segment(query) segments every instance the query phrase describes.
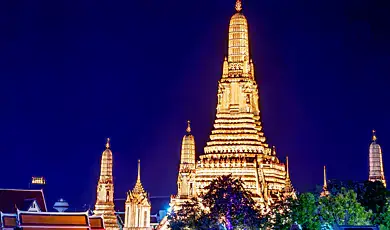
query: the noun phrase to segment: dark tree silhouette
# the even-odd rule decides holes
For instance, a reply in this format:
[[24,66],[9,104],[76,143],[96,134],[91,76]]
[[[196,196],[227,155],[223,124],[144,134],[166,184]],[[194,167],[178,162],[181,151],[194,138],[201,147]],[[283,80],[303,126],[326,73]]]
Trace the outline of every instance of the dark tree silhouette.
[[244,184],[242,180],[234,178],[230,175],[222,176],[214,180],[206,187],[207,193],[201,195],[198,199],[194,199],[187,203],[178,211],[169,215],[170,226],[173,230],[186,228],[193,229],[230,229],[258,229],[261,224],[262,220],[259,209],[256,206],[251,193],[244,189]]

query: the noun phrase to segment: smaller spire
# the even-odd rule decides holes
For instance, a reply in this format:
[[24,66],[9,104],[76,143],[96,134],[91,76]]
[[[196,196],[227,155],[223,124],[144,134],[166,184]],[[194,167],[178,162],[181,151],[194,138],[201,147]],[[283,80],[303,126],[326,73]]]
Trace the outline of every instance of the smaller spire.
[[326,171],[326,167],[324,164],[324,170],[323,174],[324,172],[323,178],[324,176],[323,189],[326,190],[327,190],[327,182]]
[[133,194],[140,194],[145,193],[145,191],[142,185],[140,177],[140,160],[138,160],[138,171],[137,180],[135,185],[132,191]]
[[191,132],[191,126],[190,125],[191,123],[188,119],[187,123],[187,127],[186,131],[189,135]]
[[289,165],[288,156],[286,156],[286,178],[289,179],[290,178],[289,169]]
[[377,139],[376,134],[376,130],[372,130],[372,141],[375,142],[376,142]]
[[137,181],[140,181],[140,159],[138,159],[138,172]]
[[240,12],[242,9],[242,5],[241,0],[236,0],[235,8],[237,12]]
[[106,147],[106,149],[109,149],[110,147],[110,138],[107,138]]

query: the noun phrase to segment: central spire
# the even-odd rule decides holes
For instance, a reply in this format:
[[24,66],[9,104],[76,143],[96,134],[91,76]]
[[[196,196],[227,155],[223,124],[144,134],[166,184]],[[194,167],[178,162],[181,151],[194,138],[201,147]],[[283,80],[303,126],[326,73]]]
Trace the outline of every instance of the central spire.
[[259,99],[258,89],[254,74],[254,64],[250,58],[249,47],[248,24],[247,20],[241,11],[242,7],[241,0],[236,0],[236,7],[237,12],[232,16],[229,24],[228,43],[228,55],[225,59],[223,65],[222,77],[219,83],[218,90],[218,98],[216,119],[214,125],[214,129],[210,136],[210,140],[204,150],[206,154],[209,153],[263,153],[270,156],[276,152],[269,148],[264,135],[260,118]]

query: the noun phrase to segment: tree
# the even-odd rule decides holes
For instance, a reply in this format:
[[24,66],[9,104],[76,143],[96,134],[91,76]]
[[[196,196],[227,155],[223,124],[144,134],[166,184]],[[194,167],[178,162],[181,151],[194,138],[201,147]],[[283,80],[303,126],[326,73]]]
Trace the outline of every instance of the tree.
[[348,190],[342,187],[341,190],[337,195],[330,195],[326,197],[321,197],[319,200],[319,211],[320,217],[323,223],[327,223],[331,225],[365,225],[370,223],[371,212],[367,212],[361,204],[357,200],[357,194],[352,190]]
[[358,201],[365,207],[367,211],[371,209],[373,213],[383,213],[385,210],[387,204],[387,200],[388,192],[384,186],[382,182],[378,181],[372,182],[367,180],[364,184],[364,190],[362,191],[361,200]]
[[228,176],[221,176],[214,180],[206,187],[207,192],[199,197],[199,199],[193,199],[183,205],[181,209],[169,215],[170,228],[174,230],[183,229],[201,229],[216,230],[221,228],[232,229],[258,229],[262,220],[260,212],[256,206],[254,201],[251,197],[251,193],[244,189],[244,184],[242,180],[236,179],[230,175]]
[[292,212],[291,208],[295,205],[291,204],[297,201],[290,199],[284,199],[286,200],[282,200],[275,203],[270,210],[266,215],[266,220],[265,229],[273,229],[286,230],[290,229],[291,226],[293,222],[292,219]]
[[277,203],[273,206],[271,210],[267,215],[268,223],[267,227],[274,229],[281,229],[285,230],[290,229],[291,225],[295,223],[299,224],[303,229],[320,229],[321,225],[320,220],[318,214],[318,203],[314,194],[310,193],[301,194],[295,199],[290,198]]
[[318,214],[318,203],[315,196],[311,193],[304,193],[300,195],[299,195],[297,200],[293,201],[291,207],[292,217],[292,221],[295,222],[299,223],[302,227],[302,229],[318,229],[321,227],[321,223]]
[[169,226],[172,230],[193,229],[204,229],[204,230],[208,229],[211,224],[209,220],[205,218],[206,215],[204,210],[200,206],[200,204],[196,198],[195,198],[186,202],[182,205],[180,209],[175,212],[168,213]]
[[232,175],[218,177],[214,180],[206,187],[207,193],[201,196],[202,204],[205,207],[209,208],[208,217],[212,222],[217,223],[223,222],[227,229],[255,229],[259,227],[261,223],[260,211],[256,206],[255,202],[252,198],[252,194],[244,188],[244,182],[240,179],[233,178]]

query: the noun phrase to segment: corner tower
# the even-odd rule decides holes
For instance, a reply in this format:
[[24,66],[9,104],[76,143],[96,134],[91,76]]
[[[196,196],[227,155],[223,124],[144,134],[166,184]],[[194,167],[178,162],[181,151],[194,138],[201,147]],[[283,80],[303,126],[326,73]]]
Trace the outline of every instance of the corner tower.
[[376,141],[377,141],[376,132],[374,129],[372,132],[372,141],[369,148],[369,181],[381,181],[386,188],[386,183],[384,175],[383,163],[382,156],[382,150],[380,146]]
[[259,90],[255,78],[254,64],[251,58],[249,46],[248,22],[242,11],[242,1],[236,0],[236,13],[230,18],[228,40],[228,55],[223,62],[222,75],[218,85],[216,116],[213,130],[201,156],[196,168],[196,179],[197,193],[205,192],[205,187],[214,179],[220,176],[230,174],[244,181],[245,188],[254,194],[253,198],[265,208],[282,197],[286,186],[291,186],[285,164],[279,161],[275,148],[271,148],[266,141],[261,121],[259,105]]
[[113,175],[112,171],[113,167],[113,163],[112,152],[110,148],[110,140],[108,137],[106,144],[106,149],[103,151],[101,161],[101,170],[97,188],[97,197],[95,206],[94,215],[101,216],[103,217],[106,229],[109,230],[118,230],[119,228],[115,214],[114,207],[114,201],[113,203],[114,196],[114,192]]
[[195,153],[195,137],[191,134],[191,130],[190,121],[188,121],[187,123],[186,136],[185,134],[182,140],[181,155],[178,178],[177,181],[177,195],[171,197],[171,205],[175,208],[179,207],[187,201],[196,196],[196,187],[195,178],[196,174]]

